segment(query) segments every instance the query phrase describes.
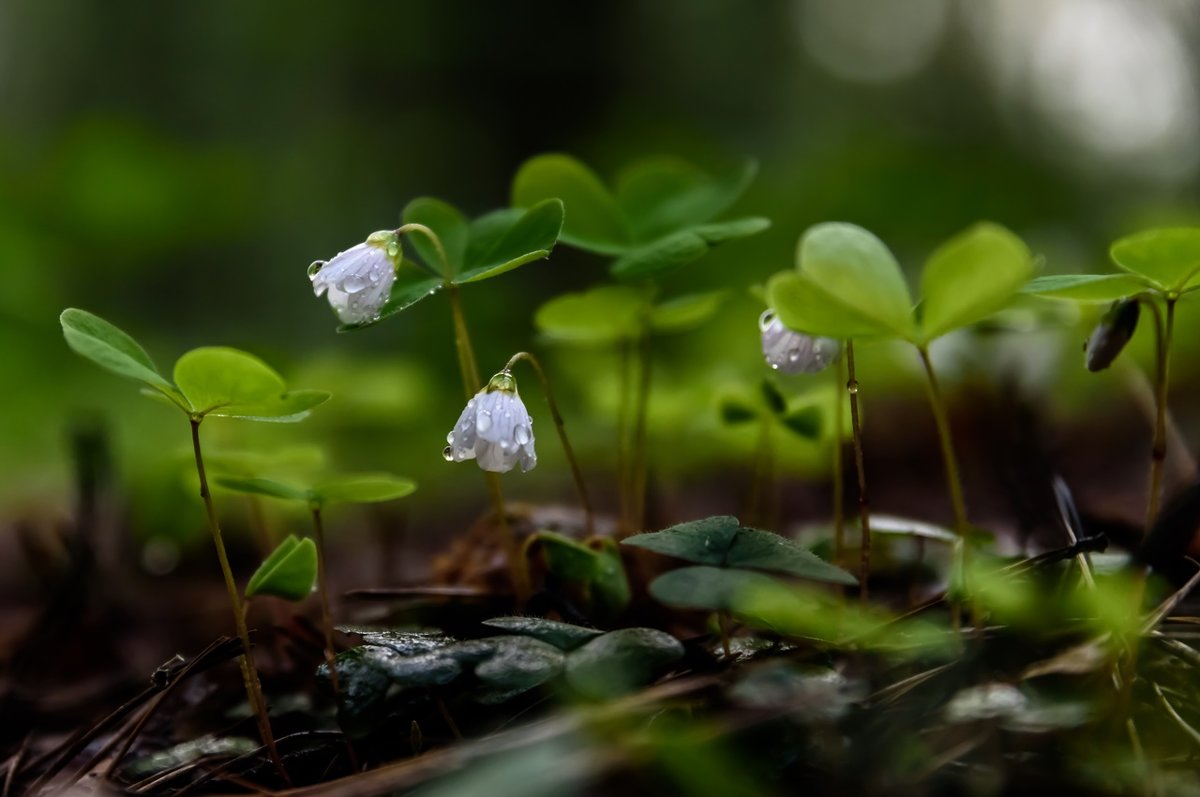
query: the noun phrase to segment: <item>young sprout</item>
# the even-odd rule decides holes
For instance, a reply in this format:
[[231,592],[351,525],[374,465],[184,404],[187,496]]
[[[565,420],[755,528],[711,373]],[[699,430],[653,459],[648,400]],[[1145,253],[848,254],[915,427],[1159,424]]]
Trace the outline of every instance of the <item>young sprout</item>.
[[396,273],[402,261],[399,239],[395,231],[379,231],[369,235],[366,241],[339,253],[331,261],[316,261],[309,266],[308,275],[318,298],[324,294],[343,324],[362,324],[377,320],[390,296]]
[[115,374],[144,383],[143,393],[177,408],[188,418],[201,496],[243,650],[240,664],[247,695],[257,718],[260,735],[281,777],[287,782],[288,776],[277,751],[254,662],[244,608],[226,552],[217,514],[209,487],[201,445],[200,427],[208,416],[279,422],[295,422],[307,417],[311,409],[329,399],[329,393],[309,390],[288,391],[282,377],[255,356],[230,348],[206,347],[190,350],[176,361],[171,382],[161,375],[144,349],[129,335],[108,322],[86,311],[70,308],[61,313],[60,320],[67,344],[77,353]]

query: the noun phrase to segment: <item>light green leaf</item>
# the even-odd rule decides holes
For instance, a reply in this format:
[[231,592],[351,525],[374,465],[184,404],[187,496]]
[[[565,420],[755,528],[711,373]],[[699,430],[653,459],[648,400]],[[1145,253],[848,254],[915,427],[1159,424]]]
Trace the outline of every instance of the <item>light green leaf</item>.
[[477,255],[472,251],[465,270],[455,279],[455,283],[469,283],[491,278],[512,270],[529,262],[547,257],[556,244],[563,226],[564,212],[563,203],[555,197],[536,204],[518,218],[503,233],[498,235],[488,248]]
[[404,224],[417,223],[430,228],[440,239],[448,261],[448,273],[436,248],[427,236],[418,231],[408,232],[405,236],[427,265],[447,279],[451,278],[463,268],[466,256],[468,237],[468,224],[461,212],[447,203],[432,197],[420,197],[411,201],[402,212]]
[[667,334],[688,331],[701,325],[716,315],[727,295],[725,290],[681,296],[655,305],[650,314],[650,324],[653,331],[660,334]]
[[444,281],[439,277],[429,278],[422,273],[418,275],[411,271],[402,279],[399,275],[393,286],[388,300],[375,320],[357,324],[343,324],[338,327],[337,332],[353,331],[371,326],[391,316],[403,311],[443,289]]
[[791,540],[771,532],[754,529],[741,529],[735,537],[725,557],[724,566],[734,568],[751,568],[783,573],[811,580],[848,585],[857,585],[857,579],[848,572],[825,561]]
[[347,476],[321,484],[311,491],[312,499],[320,503],[374,503],[394,500],[408,496],[416,490],[417,484],[409,479],[385,473],[373,473]]
[[242,493],[260,495],[293,501],[308,502],[310,498],[309,491],[269,479],[263,478],[247,478],[227,476],[217,476],[215,482],[222,487]]
[[922,275],[923,316],[922,321],[922,336],[928,342],[955,329],[975,323],[1003,307],[1011,298],[1033,275],[1033,262],[1030,252],[1021,239],[1003,227],[989,223],[980,223],[954,237],[934,251],[927,263]]
[[581,582],[591,581],[599,571],[599,559],[596,551],[576,541],[558,533],[543,530],[536,535],[536,539],[541,543],[548,570],[566,581]]
[[769,281],[767,286],[769,303],[785,326],[798,332],[840,339],[890,336],[893,330],[860,312],[856,305],[844,303],[823,289],[809,275],[792,270],[775,274]]
[[697,167],[678,158],[664,157],[644,160],[633,164],[624,170],[617,181],[617,200],[637,241],[652,240],[684,226],[705,222],[729,208],[745,190],[757,172],[757,163],[748,160],[736,170],[716,179]]
[[174,379],[179,389],[197,413],[206,414],[218,409],[230,410],[242,406],[256,406],[281,399],[287,390],[282,377],[257,357],[236,349],[221,347],[201,347],[187,352],[177,360],[174,370]]
[[1148,230],[1120,239],[1113,244],[1110,250],[1111,257],[1122,269],[1145,277],[1164,291],[1182,291],[1200,275],[1200,228],[1164,228]]
[[749,570],[706,566],[690,566],[669,571],[658,577],[649,585],[649,592],[658,601],[672,607],[713,611],[730,611],[735,607],[740,595],[767,585],[773,585],[776,581],[769,576]]
[[626,538],[620,542],[628,546],[642,548],[700,564],[721,565],[739,527],[737,518],[730,516],[714,516],[680,524],[658,532],[638,534]]
[[722,244],[728,241],[751,236],[766,231],[772,225],[768,219],[760,217],[747,217],[728,221],[710,223],[694,227],[693,230],[711,246]]
[[617,255],[627,250],[632,242],[630,231],[614,197],[595,174],[578,160],[563,154],[547,154],[534,157],[523,164],[514,178],[511,200],[515,206],[529,208],[547,199],[560,198],[565,206],[565,218],[560,239],[572,245],[598,254]]
[[308,417],[311,409],[327,401],[331,396],[328,392],[316,390],[294,390],[279,397],[258,402],[250,402],[219,407],[207,414],[216,417],[224,417],[265,422],[285,423],[298,422]]
[[[800,239],[797,251],[797,267],[818,287],[842,308],[850,308],[860,319],[865,319],[901,338],[911,339],[915,336],[911,297],[900,266],[883,242],[863,228],[848,223],[830,222],[811,227]],[[799,327],[794,327],[783,317],[781,308],[776,306],[785,324],[799,331],[810,331]]]
[[173,386],[159,374],[148,354],[131,336],[98,316],[80,309],[68,308],[60,314],[60,321],[67,344],[74,351],[113,373],[140,381],[169,394],[175,391]]
[[1149,286],[1138,277],[1124,274],[1093,275],[1089,274],[1073,274],[1069,275],[1050,275],[1038,277],[1026,284],[1021,292],[1044,297],[1081,302],[1107,303],[1141,293]]
[[611,344],[635,338],[641,327],[641,318],[650,308],[648,295],[642,290],[626,286],[603,285],[589,289],[585,292],[563,294],[548,301],[537,310],[534,323],[542,333],[552,340],[568,343],[599,345]]
[[307,538],[301,540],[290,534],[262,564],[247,583],[245,594],[247,598],[263,595],[269,595],[295,602],[302,600],[311,593],[317,574],[317,555],[315,543]]

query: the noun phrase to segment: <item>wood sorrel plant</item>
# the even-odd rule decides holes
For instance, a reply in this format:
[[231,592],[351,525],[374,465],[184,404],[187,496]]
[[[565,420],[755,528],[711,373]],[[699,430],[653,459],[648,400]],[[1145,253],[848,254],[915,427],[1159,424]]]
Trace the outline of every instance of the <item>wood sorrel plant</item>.
[[[469,400],[481,387],[475,351],[470,338],[460,292],[461,286],[493,278],[530,262],[548,257],[558,240],[563,223],[563,202],[551,196],[525,210],[502,208],[470,221],[452,205],[424,196],[410,202],[403,212],[403,225],[396,230],[373,233],[366,241],[329,261],[315,261],[308,269],[317,296],[327,293],[331,305],[343,323],[338,331],[364,328],[396,314],[443,290],[448,295],[455,336],[456,352],[465,395]],[[518,560],[519,550],[507,522],[501,485],[497,474],[484,471],[503,546],[512,569],[513,585],[518,601],[523,601],[529,592]],[[402,244],[407,239],[418,256],[414,259],[405,258]],[[377,268],[366,261],[379,259],[385,257],[393,269]],[[368,298],[353,308],[353,296],[362,293]],[[344,307],[362,315],[348,315]]]
[[1107,367],[1131,337],[1138,321],[1138,306],[1144,306],[1152,313],[1155,333],[1155,369],[1154,380],[1155,414],[1146,500],[1145,529],[1148,534],[1158,515],[1163,487],[1163,473],[1167,450],[1166,424],[1168,400],[1170,353],[1173,337],[1176,305],[1182,297],[1200,288],[1200,228],[1166,228],[1147,230],[1118,240],[1110,248],[1110,257],[1126,273],[1101,275],[1054,275],[1041,277],[1029,283],[1026,292],[1044,297],[1086,303],[1114,302],[1113,307],[1101,321],[1088,343],[1086,365],[1093,372]]
[[[622,170],[611,189],[587,166],[566,154],[546,154],[529,159],[519,170],[512,184],[512,201],[515,206],[530,207],[549,197],[560,197],[568,210],[560,238],[568,245],[613,259],[608,271],[617,280],[636,282],[648,290],[663,274],[702,258],[716,245],[764,231],[770,222],[758,216],[713,222],[741,196],[758,170],[753,160],[715,177],[679,158],[650,158],[632,163]],[[628,324],[615,338],[621,348],[621,397],[619,415],[618,477],[622,499],[622,533],[643,526],[647,469],[646,418],[651,380],[652,335],[662,324],[662,316],[677,313],[685,316],[713,301],[705,297],[681,297],[673,309],[669,303],[654,309],[646,297],[599,295],[569,300],[575,304],[596,300],[584,310],[601,327],[612,329],[593,308],[615,302],[625,309],[618,315]],[[551,305],[539,312],[539,325],[546,331],[555,324],[545,316],[564,315],[567,305]],[[577,339],[598,337],[585,324],[569,324]],[[627,417],[632,402],[632,423]]]
[[[768,287],[770,303],[786,326],[800,332],[847,340],[899,338],[914,345],[926,374],[926,386],[939,437],[957,536],[955,581],[962,577],[968,523],[965,502],[945,404],[929,352],[930,343],[945,334],[977,322],[1006,305],[1034,273],[1034,262],[1027,247],[1016,235],[997,225],[982,222],[949,240],[931,255],[921,275],[921,304],[916,308],[897,260],[878,238],[856,225],[826,222],[809,229],[799,241],[796,269],[773,276]],[[848,381],[852,394],[858,388],[853,373]]]
[[227,556],[204,465],[200,437],[200,426],[207,417],[220,417],[277,422],[295,422],[307,417],[311,409],[330,398],[327,392],[311,390],[288,391],[283,378],[255,356],[232,348],[204,347],[191,350],[176,360],[171,382],[161,375],[142,346],[122,330],[86,311],[70,308],[59,316],[66,341],[74,351],[113,373],[144,383],[143,393],[175,406],[188,418],[200,491],[243,652],[239,663],[250,704],[257,718],[260,735],[279,773],[286,780],[288,776],[277,752],[252,652],[243,604]]

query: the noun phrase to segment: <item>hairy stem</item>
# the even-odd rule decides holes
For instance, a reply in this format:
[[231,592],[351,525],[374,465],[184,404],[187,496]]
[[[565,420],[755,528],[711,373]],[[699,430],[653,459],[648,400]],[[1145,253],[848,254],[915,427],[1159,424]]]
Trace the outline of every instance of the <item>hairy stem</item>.
[[318,579],[318,587],[322,617],[322,623],[325,640],[324,654],[330,673],[330,681],[336,698],[340,703],[341,693],[339,680],[336,664],[334,642],[334,629],[329,597],[327,564],[322,512],[320,504],[315,503],[310,506],[317,549]]
[[589,538],[594,535],[594,514],[581,470],[565,430],[565,426],[549,380],[539,360],[531,353],[522,351],[512,356],[505,367],[504,371],[510,371],[517,362],[523,360],[529,363],[537,375],[552,416],[560,442],[572,473],[580,502],[585,514],[586,533]]
[[861,528],[860,581],[860,600],[866,601],[869,594],[868,584],[870,571],[871,539],[869,507],[863,451],[860,412],[859,389],[855,368],[853,340],[846,340],[846,356],[847,376],[846,387],[850,400],[853,444],[858,486],[858,500]]
[[233,613],[237,632],[243,649],[239,664],[248,698],[256,717],[259,733],[276,769],[285,782],[291,783],[275,743],[258,674],[254,662],[245,615],[245,609],[229,562],[208,483],[202,453],[199,432],[202,417],[194,416],[190,419],[192,441],[201,497],[204,503],[211,533]]

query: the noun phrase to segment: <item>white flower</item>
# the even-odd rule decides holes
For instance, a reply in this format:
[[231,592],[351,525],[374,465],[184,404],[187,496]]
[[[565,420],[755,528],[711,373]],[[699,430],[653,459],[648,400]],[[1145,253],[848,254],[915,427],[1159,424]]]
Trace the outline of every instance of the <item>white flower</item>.
[[475,458],[482,470],[503,473],[510,471],[518,462],[523,473],[535,467],[537,461],[531,419],[518,393],[515,380],[509,372],[503,371],[492,377],[487,386],[468,401],[454,428],[447,436],[447,445],[442,454],[447,461],[459,462]]
[[382,309],[389,298],[395,275],[395,268],[400,256],[400,245],[395,232],[381,231],[371,234],[366,241],[338,254],[330,261],[316,261],[309,267],[308,274],[317,297],[327,293],[328,301],[343,324],[360,324],[377,320]]
[[830,338],[810,336],[795,332],[784,326],[773,310],[767,309],[759,318],[763,354],[770,367],[785,374],[814,373],[821,371],[836,359],[840,350],[839,342]]

